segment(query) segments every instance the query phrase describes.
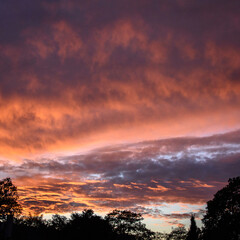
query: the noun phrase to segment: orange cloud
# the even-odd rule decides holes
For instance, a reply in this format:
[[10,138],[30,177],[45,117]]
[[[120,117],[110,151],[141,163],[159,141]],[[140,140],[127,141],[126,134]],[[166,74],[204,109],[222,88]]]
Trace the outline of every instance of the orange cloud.
[[[0,152],[1,176],[14,175],[22,197],[21,200],[27,210],[42,212],[66,212],[87,207],[102,209],[117,207],[132,207],[135,202],[140,205],[174,202],[203,203],[212,196],[213,192],[239,169],[237,158],[240,153],[233,147],[238,144],[238,131],[219,136],[215,134],[240,129],[240,77],[239,70],[240,64],[239,3],[220,0],[207,1],[200,4],[178,1],[116,1],[80,2],[71,0],[48,3],[49,1],[29,1],[26,15],[26,5],[14,0],[10,3],[6,1],[0,11],[0,49],[1,53],[0,60]],[[198,171],[208,177],[199,176]],[[187,138],[183,136],[196,136]]]
[[[140,16],[132,18],[126,16],[101,25],[97,30],[92,26],[88,28],[78,27],[69,19],[50,21],[48,27],[30,26],[22,29],[22,39],[17,45],[9,45],[0,44],[5,53],[2,60],[8,61],[12,68],[9,74],[2,73],[1,98],[3,104],[1,108],[2,120],[0,127],[0,141],[2,146],[0,150],[2,156],[9,156],[9,152],[18,155],[63,149],[77,148],[97,144],[103,145],[112,141],[113,137],[115,142],[143,140],[191,134],[215,132],[224,129],[233,129],[239,127],[239,82],[233,79],[238,76],[237,69],[239,63],[235,46],[227,43],[223,47],[214,39],[202,43],[203,53],[198,48],[199,40],[191,37],[191,32],[188,33],[189,38],[177,32],[175,28],[160,27],[161,37],[153,31],[150,23]],[[31,61],[27,68],[20,63],[25,61]],[[49,11],[57,11],[58,5],[54,5]],[[224,73],[221,69],[227,69]]]
[[153,188],[154,187],[149,187],[150,190],[164,192],[169,190],[169,189],[163,186],[157,185],[157,186]]
[[33,211],[49,213],[57,212],[69,212],[88,207],[104,211],[114,208],[132,208],[149,205],[157,207],[164,203],[203,204],[212,197],[215,192],[224,185],[228,177],[238,175],[239,163],[239,131],[208,137],[177,138],[120,145],[114,145],[75,155],[60,155],[54,158],[43,156],[38,159],[29,159],[14,166],[14,162],[5,161],[0,166],[0,176],[13,176],[14,180],[19,189],[20,200],[26,211]]

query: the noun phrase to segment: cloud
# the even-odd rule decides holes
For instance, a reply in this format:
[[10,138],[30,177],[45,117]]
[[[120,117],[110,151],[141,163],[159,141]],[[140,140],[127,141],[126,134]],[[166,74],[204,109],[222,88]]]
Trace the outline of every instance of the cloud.
[[0,97],[1,101],[0,142],[0,154],[5,157],[18,158],[15,156],[61,149],[77,148],[98,143],[105,144],[111,142],[114,135],[114,142],[146,140],[199,133],[205,133],[239,128],[239,90],[239,25],[238,2],[214,1],[202,1],[196,4],[189,1],[158,2],[154,1],[105,1],[90,3],[79,1],[33,1],[26,0],[20,4],[16,1],[2,3],[0,22],[2,33],[0,39],[0,62],[1,70]]
[[[188,0],[178,1],[132,0],[111,1],[107,0],[89,2],[72,0],[48,1],[13,0],[1,3],[0,14],[0,112],[0,178],[11,176],[18,187],[21,201],[26,211],[53,213],[64,213],[90,208],[105,212],[114,208],[130,209],[142,212],[149,217],[160,218],[170,223],[181,224],[193,212],[193,204],[199,204],[198,208],[211,198],[215,192],[225,185],[229,177],[237,176],[239,167],[240,121],[240,77],[239,70],[240,30],[239,1],[203,0],[196,3]],[[180,211],[164,211],[164,204],[174,205],[176,203],[188,203],[190,207]]]
[[[0,172],[12,177],[19,188],[21,202],[26,210],[38,207],[45,212],[67,212],[88,207],[104,211],[114,208],[135,208],[139,206],[160,206],[164,203],[183,203],[204,205],[215,193],[224,186],[229,178],[239,175],[240,154],[239,150],[240,140],[238,131],[204,137],[185,137],[110,146],[93,150],[85,154],[68,155],[51,158],[27,159],[18,165],[11,163],[3,163],[0,168]],[[162,214],[163,217],[169,217]]]

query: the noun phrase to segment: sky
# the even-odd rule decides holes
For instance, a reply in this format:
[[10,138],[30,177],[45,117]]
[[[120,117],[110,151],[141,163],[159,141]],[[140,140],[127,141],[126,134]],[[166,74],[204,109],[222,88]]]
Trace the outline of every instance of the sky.
[[172,227],[188,224],[191,213],[195,213],[199,220],[204,212],[205,204],[220,189],[227,184],[228,179],[240,175],[240,1],[204,0],[199,1],[181,0],[114,0],[96,0],[90,1],[68,0],[0,0],[0,178],[11,177],[18,188],[21,203],[25,212],[48,215],[54,213],[67,214],[89,208],[100,214],[104,214],[116,208],[142,212],[147,226],[155,231],[170,231]]

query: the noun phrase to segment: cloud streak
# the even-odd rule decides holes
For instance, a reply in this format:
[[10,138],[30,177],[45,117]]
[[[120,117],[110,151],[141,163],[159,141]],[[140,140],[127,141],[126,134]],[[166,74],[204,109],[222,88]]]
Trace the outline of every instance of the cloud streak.
[[222,134],[205,137],[186,137],[111,146],[93,150],[85,154],[65,156],[35,160],[26,159],[23,163],[14,166],[10,163],[1,165],[1,173],[13,176],[19,188],[22,203],[26,209],[36,209],[40,212],[53,212],[57,210],[61,212],[67,212],[84,207],[92,207],[101,210],[115,208],[134,208],[138,206],[160,206],[164,203],[174,203],[197,204],[202,205],[211,198],[215,192],[225,185],[229,177],[238,176],[240,153],[239,148],[240,142],[239,131]]

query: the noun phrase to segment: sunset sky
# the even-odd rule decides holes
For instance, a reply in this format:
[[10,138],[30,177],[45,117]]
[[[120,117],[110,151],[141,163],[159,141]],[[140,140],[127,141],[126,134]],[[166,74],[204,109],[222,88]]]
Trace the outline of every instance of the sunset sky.
[[240,0],[210,0],[94,0],[90,1],[70,0],[0,0],[0,178],[11,177],[18,188],[21,203],[26,213],[31,212],[49,214],[56,213],[67,214],[89,208],[102,215],[116,208],[142,212],[147,226],[156,231],[170,231],[172,227],[188,223],[192,211],[200,218],[206,202],[213,198],[213,194],[227,184],[228,178],[240,176]]

